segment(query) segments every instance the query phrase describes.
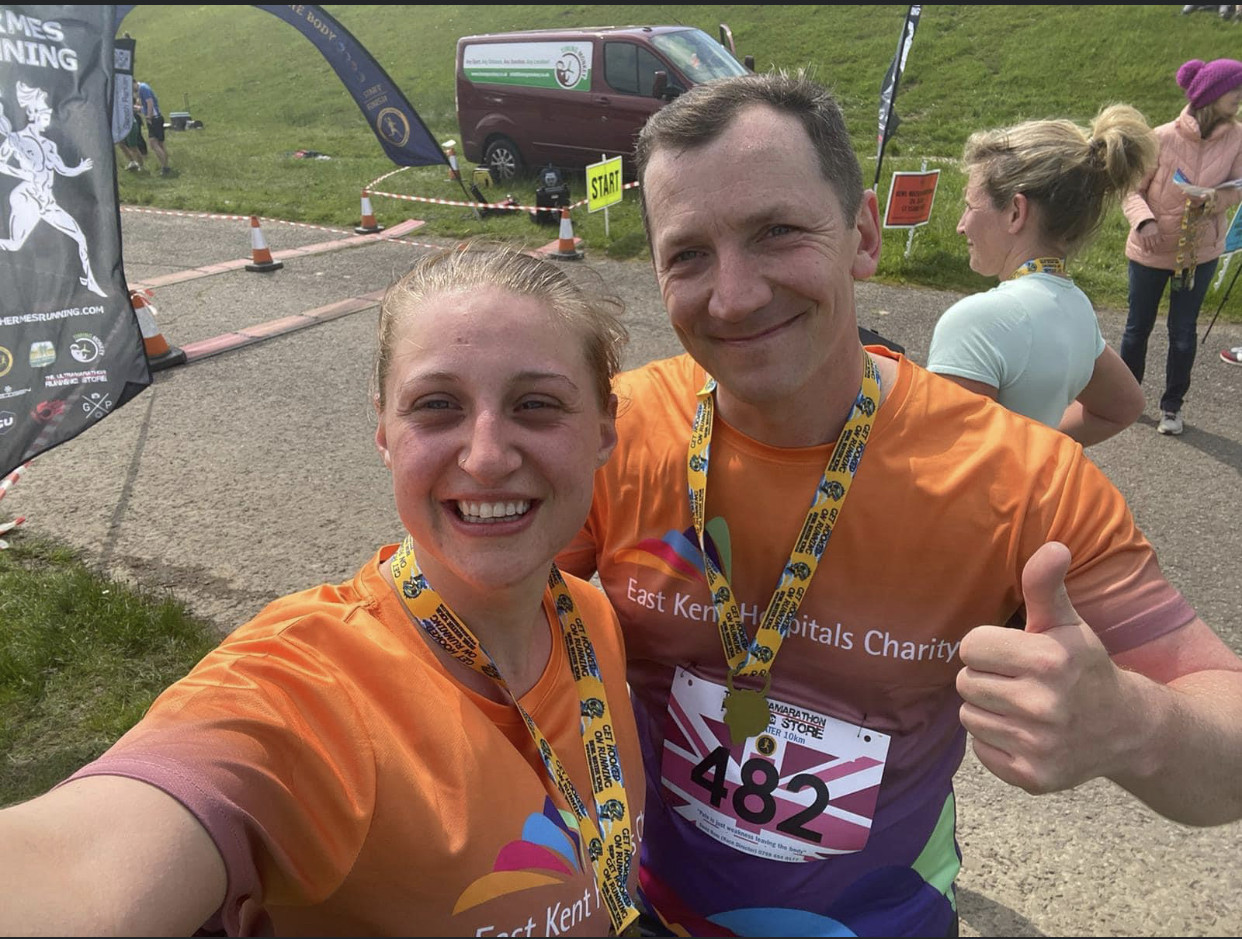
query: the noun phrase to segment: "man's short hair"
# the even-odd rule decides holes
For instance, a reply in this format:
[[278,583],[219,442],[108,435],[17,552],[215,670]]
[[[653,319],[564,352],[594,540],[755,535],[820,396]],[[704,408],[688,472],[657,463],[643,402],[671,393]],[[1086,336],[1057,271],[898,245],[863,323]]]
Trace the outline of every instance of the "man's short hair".
[[[636,166],[640,184],[653,155],[663,149],[692,150],[717,139],[740,112],[752,105],[766,105],[800,120],[818,156],[821,175],[836,191],[845,218],[853,219],[861,203],[863,188],[861,169],[837,100],[827,88],[808,77],[803,69],[793,73],[778,71],[717,79],[693,86],[651,116],[637,137]],[[650,233],[646,200],[640,185],[640,207],[644,225]]]

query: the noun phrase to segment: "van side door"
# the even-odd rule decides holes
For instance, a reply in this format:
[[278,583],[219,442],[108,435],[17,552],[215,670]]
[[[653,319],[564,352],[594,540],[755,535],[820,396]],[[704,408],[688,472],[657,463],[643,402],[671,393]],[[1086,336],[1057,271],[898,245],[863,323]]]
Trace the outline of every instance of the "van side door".
[[630,173],[636,135],[648,118],[664,104],[663,100],[652,97],[655,71],[662,70],[668,72],[670,85],[685,90],[688,84],[677,70],[643,45],[621,40],[605,40],[603,44],[603,62],[592,88],[592,101],[597,110],[597,125],[599,132],[595,136],[601,147],[601,152],[610,157],[621,155],[625,157],[625,171]]

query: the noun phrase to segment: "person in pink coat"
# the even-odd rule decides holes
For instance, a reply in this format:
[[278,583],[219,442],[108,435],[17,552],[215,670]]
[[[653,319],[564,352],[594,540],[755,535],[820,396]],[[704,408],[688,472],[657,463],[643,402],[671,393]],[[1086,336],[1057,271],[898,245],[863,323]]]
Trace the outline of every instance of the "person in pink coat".
[[[1227,227],[1227,210],[1242,201],[1242,189],[1219,187],[1242,176],[1242,127],[1236,117],[1242,98],[1242,61],[1221,58],[1207,63],[1197,59],[1185,62],[1177,71],[1177,84],[1185,90],[1188,103],[1175,120],[1155,128],[1161,147],[1157,166],[1122,203],[1131,230],[1124,250],[1129,261],[1129,310],[1119,354],[1141,384],[1144,375],[1148,342],[1166,286],[1171,283],[1168,319],[1169,344],[1158,432],[1169,436],[1183,433],[1182,410],[1195,358],[1197,317],[1223,251]],[[1192,187],[1188,192],[1175,178],[1179,172]]]

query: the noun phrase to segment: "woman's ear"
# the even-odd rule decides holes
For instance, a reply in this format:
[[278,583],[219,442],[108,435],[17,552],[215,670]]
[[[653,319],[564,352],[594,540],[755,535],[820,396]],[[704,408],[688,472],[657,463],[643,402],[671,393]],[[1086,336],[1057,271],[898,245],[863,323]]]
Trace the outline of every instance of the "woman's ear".
[[618,437],[615,424],[618,407],[618,399],[615,394],[611,394],[604,413],[601,417],[601,442],[596,461],[597,467],[603,467],[607,462],[618,441]]
[[1011,234],[1017,234],[1022,231],[1031,218],[1032,212],[1032,204],[1024,193],[1019,193],[1014,195],[1008,208],[1008,229]]
[[391,470],[392,466],[390,453],[388,449],[386,437],[386,426],[383,411],[377,393],[373,398],[373,404],[377,413],[378,421],[375,436],[375,444],[386,467]]

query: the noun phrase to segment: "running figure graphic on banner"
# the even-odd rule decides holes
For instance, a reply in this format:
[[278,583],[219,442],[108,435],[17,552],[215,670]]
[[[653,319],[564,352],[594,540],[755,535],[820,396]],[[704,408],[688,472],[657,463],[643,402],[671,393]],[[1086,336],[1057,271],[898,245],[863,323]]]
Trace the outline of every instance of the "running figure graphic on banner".
[[18,81],[16,85],[16,101],[27,113],[27,124],[21,131],[14,131],[0,100],[0,173],[22,180],[10,193],[9,238],[0,240],[0,250],[19,251],[39,221],[43,220],[57,230],[71,237],[77,243],[84,274],[80,279],[81,284],[102,297],[108,296],[92,275],[86,237],[75,219],[57,203],[52,189],[56,174],[73,177],[88,171],[93,167],[93,160],[87,156],[75,167],[68,167],[60,156],[57,145],[43,135],[52,122],[52,111],[45,91]]

